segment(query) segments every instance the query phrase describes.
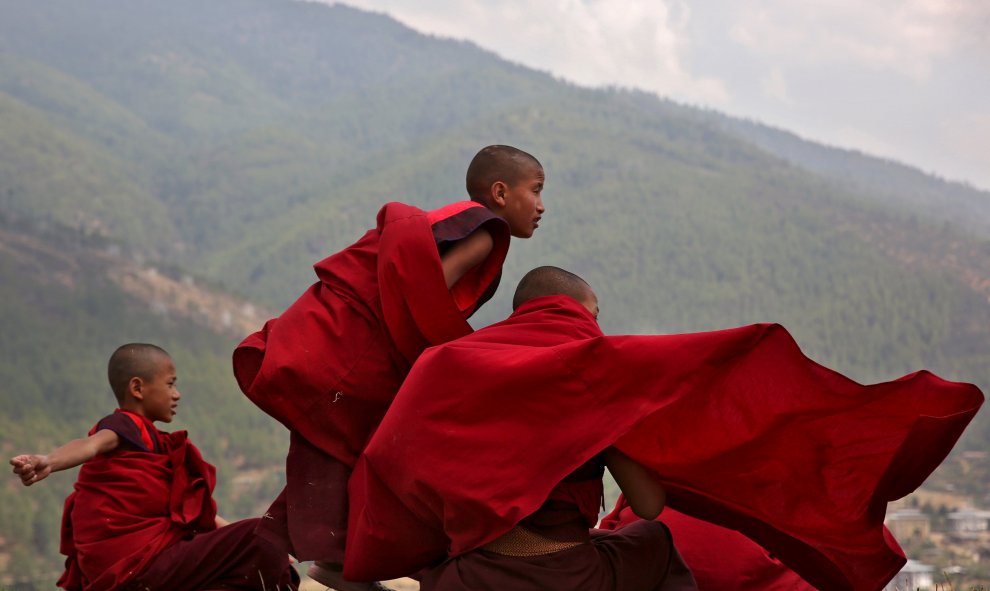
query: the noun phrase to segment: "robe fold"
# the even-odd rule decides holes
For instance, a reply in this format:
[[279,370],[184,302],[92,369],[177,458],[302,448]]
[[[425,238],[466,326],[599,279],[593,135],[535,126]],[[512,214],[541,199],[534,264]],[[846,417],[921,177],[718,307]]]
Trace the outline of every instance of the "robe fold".
[[203,459],[198,449],[188,440],[186,432],[162,433],[141,417],[165,453],[158,454],[140,451],[123,451],[100,455],[82,465],[72,494],[66,499],[63,515],[60,551],[67,556],[66,569],[57,586],[74,591],[108,591],[119,588],[141,572],[164,550],[185,537],[215,529],[216,506],[211,494],[216,483],[215,468]]
[[534,298],[504,321],[448,344],[427,350],[412,369],[389,412],[357,463],[349,487],[351,506],[345,576],[357,580],[386,579],[407,574],[446,557],[460,555],[497,538],[539,507],[557,481],[611,444],[655,473],[667,490],[669,507],[737,531],[755,540],[810,583],[823,589],[879,590],[904,564],[903,552],[882,526],[886,503],[912,491],[940,464],[983,402],[983,394],[974,385],[949,382],[923,371],[886,383],[863,386],[806,358],[783,326],[767,324],[704,333],[657,336],[603,336],[589,312],[569,297]]
[[[242,341],[233,354],[234,374],[243,392],[258,406],[325,453],[351,466],[382,417],[412,363],[425,348],[471,333],[467,318],[496,287],[510,238],[507,223],[476,202],[460,202],[429,212],[399,203],[389,203],[379,211],[376,228],[368,231],[358,242],[314,265],[319,280],[282,314]],[[443,276],[440,249],[482,226],[494,237],[493,253],[448,290]]]

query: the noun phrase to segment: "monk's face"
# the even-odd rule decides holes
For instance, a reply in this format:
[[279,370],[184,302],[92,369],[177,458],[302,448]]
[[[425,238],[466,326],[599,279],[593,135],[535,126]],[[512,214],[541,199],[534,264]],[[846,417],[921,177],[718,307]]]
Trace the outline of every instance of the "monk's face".
[[543,167],[535,163],[526,165],[517,181],[510,185],[506,184],[498,189],[494,198],[494,204],[493,211],[504,219],[508,223],[511,235],[518,238],[530,238],[538,227],[541,217],[545,210],[541,196],[545,179]]
[[171,358],[163,357],[158,362],[158,367],[152,379],[143,382],[141,386],[141,399],[139,400],[144,416],[153,421],[159,421],[167,423],[171,422],[176,413],[176,408],[181,395],[176,386],[177,376],[175,366]]

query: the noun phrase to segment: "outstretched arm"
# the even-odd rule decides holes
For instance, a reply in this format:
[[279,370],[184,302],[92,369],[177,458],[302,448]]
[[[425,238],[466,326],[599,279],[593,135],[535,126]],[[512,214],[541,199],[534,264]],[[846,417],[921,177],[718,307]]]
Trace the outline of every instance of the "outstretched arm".
[[621,490],[634,513],[641,518],[651,520],[655,519],[662,511],[666,500],[664,488],[645,467],[627,456],[614,447],[610,447],[605,450],[606,465]]
[[114,450],[119,444],[119,437],[113,430],[103,429],[90,436],[70,441],[47,455],[24,454],[16,456],[10,460],[14,473],[20,476],[23,485],[29,486],[44,479],[52,473],[77,466],[91,459],[99,454]]
[[471,269],[482,262],[492,251],[494,244],[492,236],[484,227],[477,229],[465,238],[458,241],[441,257],[444,277],[448,290]]

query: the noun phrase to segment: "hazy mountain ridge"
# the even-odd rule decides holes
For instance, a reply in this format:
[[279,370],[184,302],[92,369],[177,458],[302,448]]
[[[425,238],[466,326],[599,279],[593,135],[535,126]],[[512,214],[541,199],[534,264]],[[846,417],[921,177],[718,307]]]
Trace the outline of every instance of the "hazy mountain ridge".
[[[271,0],[120,1],[0,0],[0,78],[0,320],[6,328],[0,354],[0,451],[44,447],[85,432],[111,405],[102,370],[113,347],[130,339],[160,342],[176,356],[187,394],[179,417],[225,478],[220,496],[243,516],[274,495],[285,430],[239,395],[230,371],[230,352],[238,340],[291,301],[315,279],[311,264],[355,240],[372,224],[380,204],[395,199],[430,208],[463,197],[463,171],[477,148],[490,143],[513,143],[536,154],[547,168],[546,215],[534,240],[513,242],[499,295],[471,321],[477,327],[505,317],[515,280],[536,264],[558,264],[584,275],[599,292],[607,332],[681,332],[776,320],[789,328],[810,357],[863,381],[891,379],[922,367],[990,389],[990,256],[978,225],[960,233],[956,220],[982,220],[981,195],[924,176],[910,194],[917,171],[885,168],[866,156],[838,154],[850,168],[870,170],[870,182],[813,156],[834,154],[822,146],[793,147],[786,131],[771,142],[746,134],[716,115],[636,92],[581,89],[495,57],[470,44],[421,36],[386,17],[339,6]],[[23,575],[56,561],[50,520],[25,518],[56,510],[72,475],[62,475],[61,485],[28,495],[13,486],[0,487],[0,529],[27,539],[11,566]],[[960,446],[978,450],[990,445],[990,421],[983,411]],[[268,469],[269,479],[237,498],[234,477]],[[930,205],[945,191],[973,210]]]
[[923,172],[919,169],[886,159],[871,156],[857,151],[826,146],[800,138],[795,134],[750,121],[713,114],[711,118],[717,126],[732,132],[775,155],[807,170],[831,179],[839,185],[861,193],[865,198],[875,200],[884,206],[909,209],[916,215],[957,225],[985,240],[990,239],[990,192],[980,190],[965,183],[951,181]]

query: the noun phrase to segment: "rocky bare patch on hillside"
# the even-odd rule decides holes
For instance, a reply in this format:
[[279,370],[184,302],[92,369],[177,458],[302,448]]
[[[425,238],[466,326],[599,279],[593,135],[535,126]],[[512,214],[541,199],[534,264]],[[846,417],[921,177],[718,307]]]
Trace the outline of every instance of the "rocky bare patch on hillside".
[[105,278],[123,291],[144,304],[155,314],[190,320],[217,333],[241,338],[259,329],[270,314],[253,304],[197,282],[191,274],[178,275],[165,272],[154,265],[129,259],[122,255],[119,248],[113,246],[93,247],[66,239],[19,231],[9,228],[0,228],[0,252],[16,266],[15,275],[31,276],[42,283],[72,290],[80,279],[96,274]]

